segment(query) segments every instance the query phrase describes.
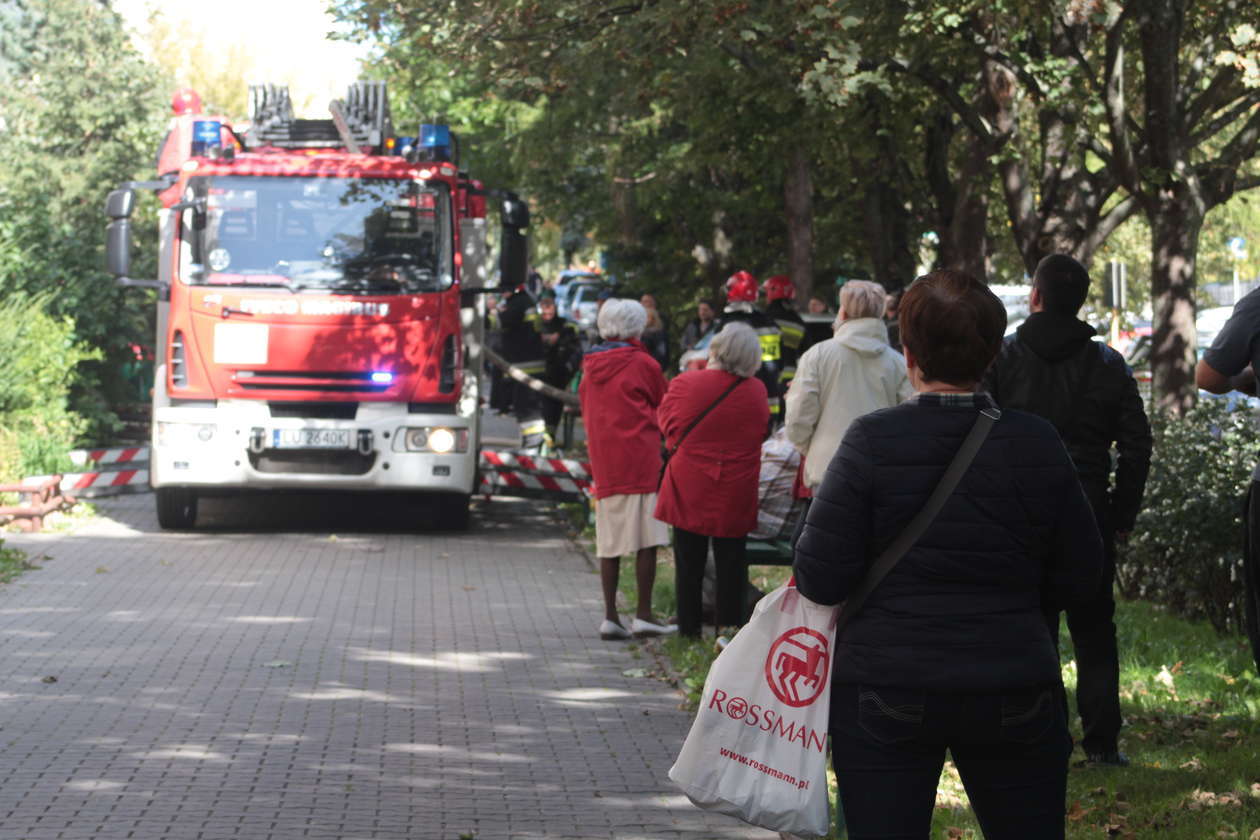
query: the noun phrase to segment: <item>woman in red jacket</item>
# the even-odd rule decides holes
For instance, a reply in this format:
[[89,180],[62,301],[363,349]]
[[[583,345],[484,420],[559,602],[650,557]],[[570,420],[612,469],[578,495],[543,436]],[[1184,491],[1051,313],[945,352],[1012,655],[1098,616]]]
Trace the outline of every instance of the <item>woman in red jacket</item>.
[[[596,497],[596,549],[600,567],[606,614],[600,628],[601,639],[611,640],[660,635],[676,631],[677,627],[654,620],[651,611],[651,597],[655,579],[657,546],[668,544],[668,528],[653,516],[661,464],[660,435],[655,414],[666,389],[660,367],[639,340],[648,319],[644,307],[634,300],[610,299],[601,308],[596,320],[602,341],[585,355],[579,393]],[[622,555],[636,554],[637,611],[629,631],[622,625],[615,602]]]
[[701,589],[710,541],[716,562],[717,626],[742,624],[745,617],[744,595],[746,578],[745,537],[756,527],[761,446],[769,420],[766,388],[754,375],[761,365],[761,349],[756,333],[744,323],[730,323],[711,341],[707,369],[683,373],[671,382],[657,415],[671,455],[660,489],[656,509],[657,518],[674,526],[678,628],[680,634],[695,637],[701,635]]

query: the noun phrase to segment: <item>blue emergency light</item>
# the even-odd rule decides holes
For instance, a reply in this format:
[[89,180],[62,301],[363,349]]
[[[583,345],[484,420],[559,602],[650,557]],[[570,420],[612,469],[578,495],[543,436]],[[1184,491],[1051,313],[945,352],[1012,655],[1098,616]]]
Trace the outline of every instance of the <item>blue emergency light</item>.
[[421,159],[433,161],[449,161],[451,157],[451,138],[449,126],[440,124],[421,124],[418,147]]
[[198,120],[193,122],[193,131],[191,147],[191,155],[195,157],[208,155],[212,149],[218,149],[221,145],[221,137],[222,125],[219,121],[207,120]]
[[373,372],[370,377],[372,382],[376,384],[391,384],[393,380],[393,374],[390,372]]

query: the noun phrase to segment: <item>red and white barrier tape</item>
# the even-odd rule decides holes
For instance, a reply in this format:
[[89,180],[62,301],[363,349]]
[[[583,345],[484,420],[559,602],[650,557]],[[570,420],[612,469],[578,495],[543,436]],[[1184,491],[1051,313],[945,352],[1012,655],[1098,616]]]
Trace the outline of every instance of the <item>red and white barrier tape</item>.
[[540,473],[570,478],[589,482],[591,478],[590,467],[588,463],[567,459],[547,458],[497,450],[481,450],[480,457],[482,466],[498,470],[504,469],[536,474]]
[[[105,472],[92,472],[64,475],[60,486],[61,492],[73,495],[95,495],[110,492],[120,492],[124,489],[148,489],[149,481],[149,472],[146,468]],[[50,476],[38,476],[24,479],[23,485],[36,486],[47,480]]]
[[482,492],[493,493],[501,489],[508,491],[505,495],[510,495],[510,491],[519,489],[551,492],[572,495],[589,495],[592,485],[587,481],[513,471],[501,471],[481,473]]
[[92,463],[96,465],[105,465],[146,462],[149,458],[149,446],[124,448],[103,448],[71,451],[68,456],[75,465],[82,466]]

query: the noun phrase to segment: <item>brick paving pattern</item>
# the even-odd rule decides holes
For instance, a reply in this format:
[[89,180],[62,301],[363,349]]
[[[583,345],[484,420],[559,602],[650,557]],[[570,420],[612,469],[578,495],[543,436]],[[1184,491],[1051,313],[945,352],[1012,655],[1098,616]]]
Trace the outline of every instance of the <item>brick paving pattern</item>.
[[6,536],[7,543],[50,558],[0,591],[0,745],[0,836],[7,840],[57,838],[339,838],[767,838],[775,835],[693,808],[665,776],[691,720],[667,684],[622,673],[646,665],[625,646],[598,640],[598,580],[587,563],[528,502],[496,501],[478,512],[468,534],[390,533],[398,520],[362,525],[371,515],[319,497],[205,503],[207,529],[187,534],[162,533],[155,524],[152,495],[98,501],[102,517],[67,535]]

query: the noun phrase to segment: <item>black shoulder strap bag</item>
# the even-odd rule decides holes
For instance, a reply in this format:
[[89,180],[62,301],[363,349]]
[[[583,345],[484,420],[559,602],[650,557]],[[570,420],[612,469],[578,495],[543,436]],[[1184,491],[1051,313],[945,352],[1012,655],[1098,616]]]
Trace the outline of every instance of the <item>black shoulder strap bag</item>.
[[925,505],[898,536],[891,542],[874,562],[864,579],[844,603],[837,619],[837,634],[851,620],[874,589],[921,536],[939,513],[968,469],[1001,413],[997,408],[985,407],[980,414]]
[[662,483],[671,458],[677,452],[683,441],[692,430],[719,404],[746,379],[738,376],[733,383],[726,389],[686,427],[672,447],[662,453],[662,465],[658,480],[658,490]]

